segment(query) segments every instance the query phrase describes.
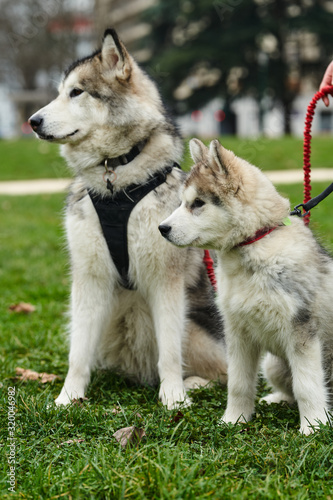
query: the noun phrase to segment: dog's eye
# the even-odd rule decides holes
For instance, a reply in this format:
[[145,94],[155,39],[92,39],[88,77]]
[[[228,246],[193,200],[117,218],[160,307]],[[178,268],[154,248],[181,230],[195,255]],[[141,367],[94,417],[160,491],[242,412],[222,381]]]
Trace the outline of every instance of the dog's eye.
[[191,209],[193,209],[200,208],[205,205],[205,202],[202,200],[198,198],[196,198],[193,203],[192,202]]
[[75,89],[72,89],[69,95],[72,98],[76,97],[80,95],[84,92],[83,90],[78,88],[73,88]]

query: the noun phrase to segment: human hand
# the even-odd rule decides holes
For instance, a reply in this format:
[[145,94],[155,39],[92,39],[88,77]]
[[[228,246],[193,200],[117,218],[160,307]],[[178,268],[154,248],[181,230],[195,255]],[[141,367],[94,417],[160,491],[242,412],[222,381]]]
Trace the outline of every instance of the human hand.
[[[333,84],[333,60],[329,65],[326,70],[319,88],[319,90],[327,86],[332,86]],[[323,99],[324,104],[327,106],[329,106],[329,101],[328,96],[324,96]]]

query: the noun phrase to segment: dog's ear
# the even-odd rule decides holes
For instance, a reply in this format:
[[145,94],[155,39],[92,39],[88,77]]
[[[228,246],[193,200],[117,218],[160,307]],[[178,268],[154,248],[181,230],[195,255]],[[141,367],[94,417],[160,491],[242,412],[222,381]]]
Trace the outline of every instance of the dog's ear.
[[101,52],[101,56],[103,65],[106,70],[111,70],[115,75],[117,79],[124,81],[129,79],[131,72],[131,65],[128,53],[125,47],[119,38],[115,30],[113,29],[107,29],[104,34],[104,37]]
[[196,163],[203,162],[207,158],[208,152],[208,148],[199,140],[195,138],[190,140],[189,144],[191,156],[194,162]]
[[229,167],[231,163],[235,157],[234,153],[232,151],[228,150],[221,145],[218,140],[214,140],[210,142],[209,151],[211,158],[215,164],[219,169],[219,171],[225,175],[229,175]]

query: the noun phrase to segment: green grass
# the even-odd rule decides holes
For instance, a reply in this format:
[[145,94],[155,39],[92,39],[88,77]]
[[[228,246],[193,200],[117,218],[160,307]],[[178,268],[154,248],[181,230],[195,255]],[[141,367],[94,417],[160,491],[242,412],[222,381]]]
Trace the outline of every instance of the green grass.
[[[0,140],[0,156],[1,160],[0,181],[20,179],[55,178],[66,177],[71,174],[59,154],[59,146],[41,141],[33,138],[26,138],[17,140],[9,141]],[[237,155],[246,159],[264,170],[302,169],[302,158],[302,139],[288,137],[277,139],[239,139],[235,137],[228,136],[219,138],[224,146],[234,151]],[[333,168],[332,149],[332,137],[315,137],[312,141],[312,168]],[[184,169],[188,169],[192,163],[188,149],[188,141],[186,141],[185,153],[182,165]]]
[[[64,195],[0,197],[0,206],[2,214],[0,256],[0,350],[1,398],[0,427],[2,450],[0,457],[0,499],[121,499],[270,499],[333,499],[332,427],[327,426],[313,436],[303,437],[298,432],[299,418],[297,409],[282,405],[257,405],[253,421],[244,426],[218,427],[218,422],[226,405],[226,390],[218,386],[193,391],[193,407],[183,410],[184,418],[174,419],[176,412],[167,412],[158,401],[158,389],[133,385],[111,373],[99,371],[94,374],[87,395],[89,400],[81,406],[57,409],[51,403],[59,393],[67,370],[66,314],[69,289],[67,257],[64,247],[61,217]],[[16,390],[16,490],[15,494],[8,492],[8,433],[7,418],[8,388],[14,386]],[[332,250],[333,240],[333,195],[313,211],[311,223]],[[123,450],[112,436],[117,429],[132,425],[145,429],[146,437],[138,446]],[[51,384],[43,385],[38,382],[21,382],[14,379],[16,366],[57,374],[62,378]],[[21,301],[31,302],[38,310],[30,315],[21,315],[7,311],[10,305]],[[281,191],[290,197],[293,205],[302,197],[302,186],[282,186]],[[266,388],[261,380],[258,395],[264,395]],[[314,183],[314,194],[326,186]],[[111,412],[118,405],[123,411],[117,414]],[[84,441],[65,444],[69,439]]]
[[[234,136],[219,137],[219,139],[223,146],[235,152],[236,155],[249,161],[263,170],[278,170],[299,169],[303,169],[303,139],[292,137],[285,137],[277,139],[260,138],[256,139],[241,139]],[[312,168],[333,168],[332,150],[333,146],[332,141],[332,137],[328,136],[318,137],[313,138],[311,144],[312,149],[311,160]],[[187,146],[183,164],[185,168],[189,167],[193,164],[188,153],[188,148]],[[203,140],[208,145],[210,140]]]
[[45,142],[32,138],[22,138],[24,139],[6,140],[0,140],[0,156],[1,160],[0,175],[0,181],[36,179],[43,178],[57,178],[68,177],[70,173],[65,164],[65,161],[60,157],[58,145]]

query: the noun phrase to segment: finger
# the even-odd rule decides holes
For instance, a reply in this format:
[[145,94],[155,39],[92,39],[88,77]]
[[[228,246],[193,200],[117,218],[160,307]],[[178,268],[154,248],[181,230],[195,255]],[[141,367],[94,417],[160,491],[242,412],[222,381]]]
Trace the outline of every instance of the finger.
[[329,100],[327,96],[324,96],[322,99],[326,107],[330,106],[329,105]]
[[324,75],[321,83],[319,89],[321,90],[323,87],[332,85],[333,83],[333,62],[331,62],[327,68]]

